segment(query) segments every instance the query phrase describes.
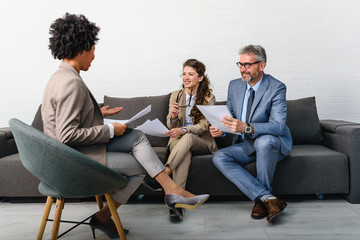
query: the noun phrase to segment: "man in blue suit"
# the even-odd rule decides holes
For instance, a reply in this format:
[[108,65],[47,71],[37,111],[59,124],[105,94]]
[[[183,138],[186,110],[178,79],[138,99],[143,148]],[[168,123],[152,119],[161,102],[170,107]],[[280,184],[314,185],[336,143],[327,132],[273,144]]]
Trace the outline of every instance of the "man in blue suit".
[[[286,101],[286,86],[281,82],[270,75],[263,73],[266,63],[266,54],[264,49],[258,45],[250,45],[240,49],[240,60],[237,64],[240,69],[242,79],[235,79],[230,82],[228,90],[227,105],[232,116],[222,116],[222,123],[232,131],[238,133],[233,140],[233,145],[219,150],[215,154],[213,158],[213,162],[218,169],[246,195],[255,203],[251,214],[252,218],[257,219],[266,217],[269,223],[284,210],[287,204],[282,200],[272,195],[271,190],[271,185],[275,169],[277,163],[289,155],[292,145],[292,141],[289,129],[286,125],[287,110]],[[256,160],[257,177],[255,177],[246,170],[244,166]],[[223,136],[223,132],[211,126],[210,131],[213,137],[219,137]]]

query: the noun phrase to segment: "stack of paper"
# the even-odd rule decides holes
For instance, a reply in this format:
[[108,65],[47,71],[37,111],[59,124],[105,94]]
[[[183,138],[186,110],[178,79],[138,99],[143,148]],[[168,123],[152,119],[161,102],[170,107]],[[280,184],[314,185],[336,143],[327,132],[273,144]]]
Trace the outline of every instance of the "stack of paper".
[[211,125],[215,127],[221,131],[239,135],[242,133],[237,133],[232,131],[221,122],[221,118],[224,116],[232,116],[229,110],[226,105],[196,105],[201,112],[209,122]]
[[145,115],[151,111],[151,104],[144,109],[135,115],[131,118],[127,120],[117,120],[104,118],[104,124],[114,123],[127,124],[128,124]]
[[165,127],[163,123],[161,123],[159,119],[155,118],[157,119],[152,120],[148,120],[143,124],[135,128],[136,129],[143,131],[144,133],[152,136],[163,137],[169,137],[164,133],[168,131],[169,131],[168,128]]

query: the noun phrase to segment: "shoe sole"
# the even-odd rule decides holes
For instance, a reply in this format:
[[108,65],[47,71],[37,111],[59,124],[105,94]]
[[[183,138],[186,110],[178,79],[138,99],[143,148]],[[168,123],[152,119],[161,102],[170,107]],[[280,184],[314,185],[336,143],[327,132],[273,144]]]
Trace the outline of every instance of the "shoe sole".
[[281,211],[280,211],[269,218],[267,219],[269,223],[272,223],[273,220],[282,213],[285,208],[286,208],[287,204],[285,202],[282,206]]
[[193,210],[203,203],[208,199],[208,197],[202,200],[202,201],[195,205],[190,205],[182,203],[176,203],[175,206],[177,208],[184,208],[190,210],[190,211]]
[[251,218],[256,219],[262,219],[266,217],[267,217],[267,215],[263,216],[255,216],[251,215]]

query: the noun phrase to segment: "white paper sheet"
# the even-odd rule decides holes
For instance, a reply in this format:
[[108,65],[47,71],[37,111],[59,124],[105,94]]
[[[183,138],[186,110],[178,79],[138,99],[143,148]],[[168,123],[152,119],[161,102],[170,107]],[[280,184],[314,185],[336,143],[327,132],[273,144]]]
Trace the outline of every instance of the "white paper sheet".
[[152,136],[163,137],[169,137],[164,133],[168,131],[168,128],[164,126],[164,124],[160,122],[160,120],[156,118],[157,119],[151,120],[147,120],[146,122],[139,126],[134,129],[137,129],[143,131],[144,133]]
[[144,109],[142,110],[131,118],[127,120],[117,120],[104,118],[104,124],[115,123],[126,124],[130,123],[139,118],[145,115],[151,111],[151,104]]
[[232,131],[227,127],[222,124],[224,123],[220,121],[223,116],[232,116],[226,105],[196,105],[205,117],[210,123],[211,125],[224,132],[226,132],[234,134],[241,135],[241,133],[237,133]]

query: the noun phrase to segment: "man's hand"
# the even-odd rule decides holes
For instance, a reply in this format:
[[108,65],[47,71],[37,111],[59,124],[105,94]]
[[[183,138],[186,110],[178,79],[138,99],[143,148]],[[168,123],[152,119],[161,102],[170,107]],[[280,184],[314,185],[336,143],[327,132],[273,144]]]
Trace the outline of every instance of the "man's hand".
[[185,133],[183,129],[181,128],[174,128],[166,132],[165,133],[165,134],[172,138],[177,138]]
[[210,126],[210,132],[213,137],[218,137],[222,135],[223,133],[223,132],[213,126]]
[[128,125],[127,124],[113,123],[112,124],[114,127],[114,134],[115,136],[119,136],[123,135],[125,131],[128,127]]
[[103,117],[108,116],[114,115],[115,114],[121,111],[122,109],[123,111],[123,107],[116,107],[111,109],[110,110],[109,105],[105,106],[104,105],[101,109],[102,115]]
[[223,116],[221,120],[224,124],[224,126],[228,127],[231,131],[236,132],[243,132],[245,131],[246,123],[243,122],[235,118],[234,118],[227,116]]

